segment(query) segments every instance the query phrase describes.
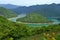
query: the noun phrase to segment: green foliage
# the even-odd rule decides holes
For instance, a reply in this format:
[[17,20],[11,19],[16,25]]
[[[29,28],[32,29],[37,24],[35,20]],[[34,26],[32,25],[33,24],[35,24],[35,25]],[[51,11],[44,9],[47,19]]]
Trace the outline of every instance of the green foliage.
[[56,40],[60,40],[60,34],[57,34],[56,36]]
[[6,37],[8,38],[2,39],[5,40],[15,40],[11,37],[12,38]]
[[[48,33],[51,34],[52,32],[55,32],[57,36],[56,36],[57,40],[59,39],[59,36],[57,34],[60,33],[60,25],[50,25],[51,26],[45,27],[44,25],[43,27],[30,27],[23,24],[12,22],[11,21],[7,20],[7,18],[4,18],[4,17],[0,16],[0,40],[20,40],[21,38],[23,38],[23,40],[26,40],[24,38],[26,38],[26,37],[28,38],[28,37],[31,37],[32,38],[31,36],[39,35],[33,38],[36,38],[37,40],[41,39],[42,40],[43,38],[42,36],[44,36],[42,35],[43,33]],[[38,34],[40,34],[38,35]],[[40,36],[39,36],[40,35]],[[32,39],[31,40],[32,40]]]
[[44,23],[53,22],[51,20],[47,20],[46,17],[43,16],[39,13],[41,12],[33,12],[29,14],[28,13],[26,17],[20,18],[16,20],[19,21],[29,23]]
[[7,18],[16,17],[17,15],[17,14],[8,9],[1,7],[0,8],[0,16],[3,16]]
[[32,33],[34,29],[35,28],[29,27],[25,26],[27,25],[20,24],[13,22],[12,22],[1,16],[0,17],[0,39],[2,40],[6,39],[6,40],[11,38],[11,37],[15,40],[16,39],[20,39],[18,38],[29,36],[35,34],[33,33]]

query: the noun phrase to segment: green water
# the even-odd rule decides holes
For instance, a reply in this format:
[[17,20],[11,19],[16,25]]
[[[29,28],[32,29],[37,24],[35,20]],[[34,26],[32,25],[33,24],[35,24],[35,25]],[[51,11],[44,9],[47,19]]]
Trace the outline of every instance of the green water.
[[53,24],[44,23],[42,23],[36,24],[38,23],[32,24],[33,23],[29,24],[25,24],[28,26],[35,27],[37,27],[48,26]]
[[50,19],[54,22],[52,23],[38,23],[32,24],[34,23],[28,24],[26,24],[27,26],[36,27],[48,26],[50,25],[59,24],[60,22],[60,21],[59,21],[56,19]]

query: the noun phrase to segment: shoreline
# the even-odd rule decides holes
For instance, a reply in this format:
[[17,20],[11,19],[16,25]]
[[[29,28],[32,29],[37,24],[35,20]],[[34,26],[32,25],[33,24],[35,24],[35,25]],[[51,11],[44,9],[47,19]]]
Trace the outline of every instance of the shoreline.
[[27,23],[21,22],[17,22],[17,23],[28,24],[55,24],[53,23]]

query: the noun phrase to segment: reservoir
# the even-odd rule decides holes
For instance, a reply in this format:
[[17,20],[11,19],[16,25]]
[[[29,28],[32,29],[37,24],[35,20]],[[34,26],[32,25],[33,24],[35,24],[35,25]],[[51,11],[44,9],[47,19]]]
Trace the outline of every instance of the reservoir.
[[[52,18],[48,18],[48,19],[53,21],[53,23],[26,23],[27,26],[36,27],[47,26],[55,24],[59,24],[60,22],[60,21],[59,21],[56,19]],[[10,21],[17,22],[15,21],[19,18],[25,17],[27,15],[25,14],[22,14],[18,15],[18,16],[13,18],[9,18]],[[25,23],[24,22],[24,24],[25,24]]]

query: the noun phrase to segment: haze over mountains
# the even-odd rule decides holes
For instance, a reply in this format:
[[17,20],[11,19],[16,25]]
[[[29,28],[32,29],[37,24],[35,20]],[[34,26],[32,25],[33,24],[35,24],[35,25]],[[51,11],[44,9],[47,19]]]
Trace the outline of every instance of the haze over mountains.
[[3,7],[9,9],[13,9],[19,7],[17,5],[7,4],[0,4],[0,7]]
[[30,13],[34,11],[36,11],[41,12],[39,13],[47,17],[48,18],[60,18],[60,4],[58,4],[52,3],[54,4],[51,4],[47,5],[49,4],[39,5],[35,5],[27,7],[25,6],[19,6],[8,4],[0,4],[0,7],[4,7],[9,9],[17,13],[18,14],[23,14],[27,13],[25,14]]

